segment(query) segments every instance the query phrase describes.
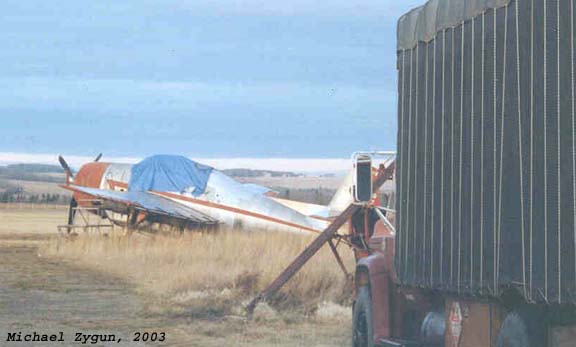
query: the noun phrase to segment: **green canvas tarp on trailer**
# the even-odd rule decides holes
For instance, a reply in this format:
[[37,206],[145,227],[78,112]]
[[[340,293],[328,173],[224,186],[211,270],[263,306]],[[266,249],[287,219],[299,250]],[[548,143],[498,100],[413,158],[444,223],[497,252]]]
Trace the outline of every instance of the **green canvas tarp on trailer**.
[[464,21],[477,16],[488,10],[498,8],[508,4],[511,0],[430,0],[425,5],[416,8],[401,17],[398,22],[397,37],[397,45],[399,50],[407,49],[411,49],[420,41],[427,42],[433,40],[438,32],[459,25]]
[[576,3],[572,0],[525,0],[505,1],[435,0],[403,16],[398,23],[398,117],[397,226],[396,261],[399,278],[404,285],[431,288],[469,295],[497,296],[507,289],[516,288],[529,302],[576,303],[576,144],[575,17]]

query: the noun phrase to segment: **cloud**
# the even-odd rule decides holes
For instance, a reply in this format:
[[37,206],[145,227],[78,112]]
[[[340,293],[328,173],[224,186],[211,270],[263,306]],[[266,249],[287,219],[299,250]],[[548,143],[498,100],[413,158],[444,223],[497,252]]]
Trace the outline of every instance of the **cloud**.
[[208,157],[323,157],[343,157],[357,149],[395,148],[396,111],[395,18],[424,0],[336,0],[329,2],[310,0],[267,1],[263,0],[194,0],[60,1],[57,6],[42,0],[7,0],[6,11],[0,14],[0,36],[4,48],[0,62],[0,109],[2,120],[0,131],[0,151],[55,153],[68,150],[76,154],[106,153],[138,156],[158,152],[176,153],[181,152]]

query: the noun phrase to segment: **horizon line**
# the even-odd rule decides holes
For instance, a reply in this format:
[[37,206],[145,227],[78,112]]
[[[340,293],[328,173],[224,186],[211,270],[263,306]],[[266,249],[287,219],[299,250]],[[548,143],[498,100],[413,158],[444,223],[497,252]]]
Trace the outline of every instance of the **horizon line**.
[[[273,157],[265,158],[243,157],[215,158],[191,156],[184,155],[193,160],[213,167],[220,170],[229,169],[246,169],[259,170],[303,172],[334,172],[347,171],[352,168],[352,162],[350,158],[293,158]],[[0,152],[0,165],[23,164],[49,164],[58,165],[58,154],[48,153]],[[133,164],[138,162],[145,158],[137,156],[104,156],[103,161],[114,163],[124,163]],[[78,167],[85,163],[93,161],[94,157],[62,154],[62,155],[71,166]]]

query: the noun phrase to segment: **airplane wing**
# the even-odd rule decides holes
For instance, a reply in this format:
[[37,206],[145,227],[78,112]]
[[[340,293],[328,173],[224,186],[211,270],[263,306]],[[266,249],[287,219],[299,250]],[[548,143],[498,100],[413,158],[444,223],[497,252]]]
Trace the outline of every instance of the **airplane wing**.
[[206,214],[168,199],[149,192],[121,191],[115,191],[91,188],[72,185],[62,185],[63,188],[95,198],[102,209],[118,213],[127,214],[131,209],[140,212],[150,220],[155,221],[169,219],[176,219],[176,220],[203,226],[218,224],[217,220]]
[[330,207],[328,206],[310,203],[308,203],[276,197],[269,197],[273,200],[300,213],[310,217],[326,220],[330,219],[329,213]]
[[254,193],[267,196],[277,196],[278,192],[274,190],[267,187],[252,183],[242,183],[243,187],[248,190]]

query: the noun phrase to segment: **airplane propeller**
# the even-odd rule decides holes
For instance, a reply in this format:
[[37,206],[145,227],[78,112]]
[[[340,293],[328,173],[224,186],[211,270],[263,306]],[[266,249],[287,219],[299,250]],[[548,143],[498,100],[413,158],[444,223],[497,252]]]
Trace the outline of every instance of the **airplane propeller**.
[[68,164],[62,156],[60,156],[59,155],[58,160],[60,164],[64,170],[69,176],[70,178],[74,178],[74,175],[69,165]]
[[[76,208],[78,205],[77,201],[72,197],[69,208],[68,217],[68,225],[73,225],[75,221],[76,213]],[[74,174],[68,163],[66,161],[62,156],[58,156],[58,160],[60,164],[70,179],[74,179]],[[94,162],[98,162],[102,157],[102,153],[99,153],[94,160]],[[70,233],[70,228],[69,231]]]

